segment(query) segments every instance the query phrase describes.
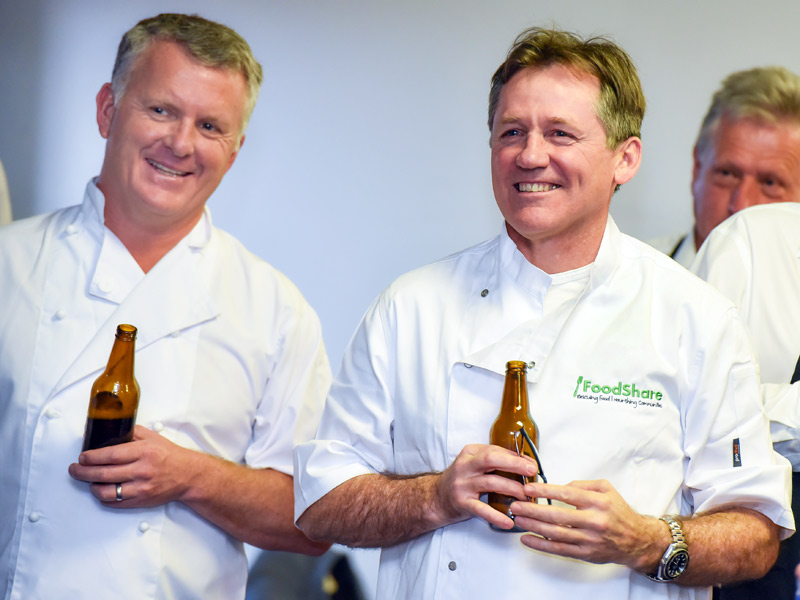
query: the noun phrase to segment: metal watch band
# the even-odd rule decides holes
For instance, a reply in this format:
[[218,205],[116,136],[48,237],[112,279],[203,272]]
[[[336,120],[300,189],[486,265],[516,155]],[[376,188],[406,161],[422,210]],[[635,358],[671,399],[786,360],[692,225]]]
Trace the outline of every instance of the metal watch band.
[[664,553],[659,563],[656,574],[644,574],[653,581],[664,582],[673,581],[684,572],[689,562],[688,547],[684,538],[680,523],[672,516],[663,516],[659,518],[669,526],[672,537],[672,541]]

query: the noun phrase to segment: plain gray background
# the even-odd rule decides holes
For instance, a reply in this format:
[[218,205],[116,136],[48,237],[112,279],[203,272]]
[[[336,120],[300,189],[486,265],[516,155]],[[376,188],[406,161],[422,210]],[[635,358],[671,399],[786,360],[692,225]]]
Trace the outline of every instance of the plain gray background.
[[[776,63],[800,72],[800,1],[682,0],[581,0],[553,2],[534,0],[260,0],[192,0],[117,2],[105,0],[0,1],[0,157],[6,168],[15,217],[23,217],[80,202],[86,181],[100,170],[104,145],[95,123],[95,94],[109,77],[120,36],[139,19],[161,12],[194,12],[232,26],[247,39],[265,70],[265,81],[241,154],[210,202],[215,223],[238,236],[250,249],[289,275],[320,314],[334,371],[365,307],[396,275],[497,234],[502,221],[491,194],[486,104],[489,80],[516,34],[529,25],[555,25],[584,34],[609,34],[629,52],[639,69],[648,104],[643,130],[644,158],[639,174],[613,198],[612,213],[623,231],[644,239],[688,229],[692,221],[690,196],[691,148],[712,93],[729,71]],[[371,581],[372,556],[363,562]]]

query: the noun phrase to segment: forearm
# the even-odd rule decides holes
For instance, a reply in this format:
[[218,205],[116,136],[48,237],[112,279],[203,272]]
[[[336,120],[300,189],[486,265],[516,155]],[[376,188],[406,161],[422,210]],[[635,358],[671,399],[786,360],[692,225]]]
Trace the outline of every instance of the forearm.
[[331,544],[310,541],[293,523],[293,482],[290,476],[273,469],[254,469],[199,452],[189,451],[193,453],[188,470],[191,474],[186,489],[179,499],[198,514],[239,540],[264,549],[289,551],[315,555],[323,553]]
[[693,586],[729,583],[762,577],[774,563],[778,553],[780,528],[764,515],[746,508],[731,508],[722,511],[700,515],[681,522],[690,555],[690,565],[677,581],[680,585]]
[[375,474],[357,476],[341,484],[309,507],[298,520],[298,525],[311,539],[332,541],[353,547],[385,547],[407,541],[453,521],[440,513],[435,506],[436,486],[440,476],[436,474],[426,474],[405,478]]

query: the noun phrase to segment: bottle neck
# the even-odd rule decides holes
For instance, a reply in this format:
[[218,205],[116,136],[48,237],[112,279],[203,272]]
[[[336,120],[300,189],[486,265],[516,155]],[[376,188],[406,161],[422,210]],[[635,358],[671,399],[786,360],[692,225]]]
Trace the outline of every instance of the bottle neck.
[[113,374],[121,376],[132,375],[134,370],[135,341],[135,337],[125,336],[116,336],[109,358],[106,369],[107,374]]
[[525,370],[520,368],[509,368],[506,373],[505,386],[502,401],[501,411],[506,414],[519,412],[528,413],[527,380]]

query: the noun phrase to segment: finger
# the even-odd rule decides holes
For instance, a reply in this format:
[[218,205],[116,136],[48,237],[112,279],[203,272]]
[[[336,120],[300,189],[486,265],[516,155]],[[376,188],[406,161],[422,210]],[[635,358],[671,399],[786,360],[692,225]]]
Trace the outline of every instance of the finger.
[[537,465],[534,459],[526,456],[520,456],[512,452],[502,448],[496,447],[492,447],[492,449],[473,461],[475,466],[474,471],[485,473],[495,471],[501,471],[508,472],[528,477],[532,479],[536,476],[538,469]]
[[473,499],[467,502],[468,511],[474,516],[480,518],[501,529],[508,530],[514,528],[514,521],[510,518],[482,501]]
[[540,482],[532,482],[525,485],[525,492],[528,497],[535,498],[542,498],[556,500],[573,506],[577,508],[588,508],[594,506],[598,499],[596,491],[583,489],[572,485],[565,485],[547,484]]
[[122,483],[93,483],[89,486],[92,494],[103,504],[109,507],[120,508],[130,508],[135,502],[135,494],[134,483],[130,482]]
[[138,456],[138,450],[137,445],[132,442],[127,442],[122,444],[86,451],[81,453],[78,458],[79,464],[87,466],[122,464],[127,464],[135,461]]
[[527,534],[521,536],[520,540],[522,544],[535,550],[566,557],[585,560],[591,555],[584,547],[577,545],[551,539],[546,539],[537,535]]
[[68,472],[73,478],[85,482],[105,484],[130,481],[129,470],[125,465],[113,465],[87,466],[76,463],[69,465]]
[[135,425],[134,429],[133,440],[140,440],[147,439],[151,438],[155,436],[159,436],[159,434],[141,425]]

